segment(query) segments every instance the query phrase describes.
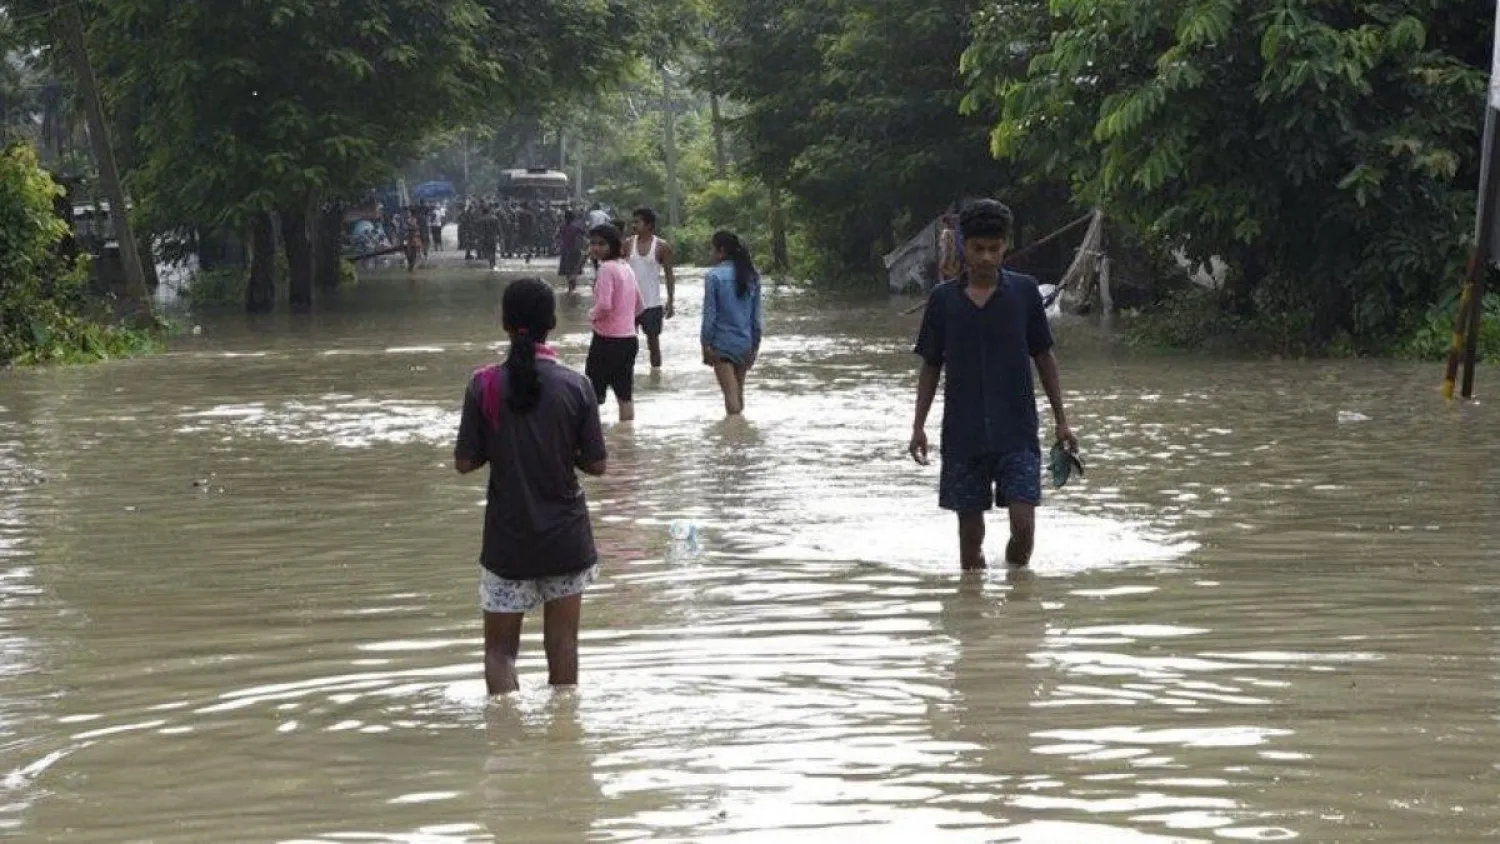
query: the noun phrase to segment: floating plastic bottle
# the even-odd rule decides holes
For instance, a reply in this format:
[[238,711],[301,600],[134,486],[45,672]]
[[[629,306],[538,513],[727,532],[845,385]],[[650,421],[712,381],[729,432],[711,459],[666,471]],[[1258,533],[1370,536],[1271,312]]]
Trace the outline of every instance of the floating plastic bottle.
[[698,528],[696,524],[688,520],[679,519],[671,522],[669,526],[669,534],[674,542],[696,545],[698,538]]

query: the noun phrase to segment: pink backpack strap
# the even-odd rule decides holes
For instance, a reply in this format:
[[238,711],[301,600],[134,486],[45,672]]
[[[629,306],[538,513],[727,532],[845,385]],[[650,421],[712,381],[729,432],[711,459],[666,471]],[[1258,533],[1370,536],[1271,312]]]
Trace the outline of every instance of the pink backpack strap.
[[499,364],[492,364],[476,371],[475,376],[479,389],[480,405],[484,416],[492,430],[497,430],[500,423],[503,404],[503,366]]

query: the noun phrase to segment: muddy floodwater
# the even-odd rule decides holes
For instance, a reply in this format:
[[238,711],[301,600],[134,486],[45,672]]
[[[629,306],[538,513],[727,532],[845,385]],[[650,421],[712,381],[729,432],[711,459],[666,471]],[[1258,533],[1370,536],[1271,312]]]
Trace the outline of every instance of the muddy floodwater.
[[[767,295],[767,338],[743,422],[729,422],[697,350],[698,279],[685,280],[659,378],[638,374],[638,422],[622,428],[606,408],[611,476],[587,482],[606,576],[586,597],[580,690],[547,689],[537,627],[527,626],[519,696],[491,703],[483,695],[476,596],[483,479],[450,471],[451,440],[465,378],[499,349],[496,310],[505,275],[458,269],[372,275],[323,314],[207,317],[167,355],[95,367],[0,374],[0,836],[54,842],[925,842],[1472,841],[1500,835],[1500,378],[1482,369],[1479,405],[1444,405],[1438,366],[1380,362],[1236,362],[1132,355],[1085,325],[1057,325],[1065,386],[1089,464],[1087,479],[1050,495],[1041,513],[1034,578],[958,576],[954,522],[936,508],[936,471],[905,459],[915,373],[906,303],[825,302],[791,290]],[[557,344],[565,361],[582,366],[588,299],[564,306]],[[698,546],[672,542],[672,520],[697,524]]]

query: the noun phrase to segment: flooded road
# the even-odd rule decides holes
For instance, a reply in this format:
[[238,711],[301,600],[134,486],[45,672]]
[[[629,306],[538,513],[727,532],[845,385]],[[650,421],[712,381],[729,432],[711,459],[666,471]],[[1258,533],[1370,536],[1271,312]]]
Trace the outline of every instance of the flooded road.
[[[483,479],[451,473],[451,439],[466,375],[498,350],[499,278],[472,270],[369,278],[332,313],[254,321],[226,314],[164,356],[97,367],[4,374],[0,388],[0,832],[23,840],[82,842],[906,842],[1465,841],[1500,835],[1497,633],[1500,629],[1500,404],[1444,406],[1437,367],[1375,362],[1247,363],[1130,356],[1083,326],[1058,326],[1070,411],[1090,462],[1087,482],[1050,495],[1041,513],[1034,579],[959,578],[953,520],[936,509],[936,471],[905,459],[914,379],[906,304],[827,304],[790,291],[767,297],[768,336],[743,422],[729,422],[696,347],[697,281],[687,283],[660,379],[638,376],[638,422],[608,430],[612,476],[588,483],[606,575],[586,599],[580,691],[547,690],[537,627],[527,626],[519,696],[490,704],[483,697],[476,587]],[[565,307],[558,345],[565,361],[582,366],[586,301]],[[701,547],[673,546],[666,525],[680,518],[700,525]],[[1482,369],[1480,395],[1500,397],[1500,378]]]

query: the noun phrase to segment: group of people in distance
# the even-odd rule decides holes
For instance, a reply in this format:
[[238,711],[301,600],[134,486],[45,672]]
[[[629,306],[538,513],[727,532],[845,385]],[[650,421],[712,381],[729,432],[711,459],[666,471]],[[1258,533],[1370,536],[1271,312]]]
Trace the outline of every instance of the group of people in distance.
[[[635,327],[645,328],[656,368],[661,355],[651,333],[674,313],[675,285],[673,251],[655,235],[655,215],[643,208],[634,214],[635,236],[624,242],[613,225],[594,226],[588,233],[590,253],[599,261],[588,363],[582,375],[561,364],[548,339],[557,324],[554,290],[540,279],[518,279],[503,291],[502,323],[511,343],[505,361],[479,369],[467,385],[454,454],[455,469],[463,475],[490,466],[481,557],[480,601],[483,612],[486,687],[491,695],[517,690],[516,663],[524,614],[542,607],[549,680],[553,685],[576,685],[582,594],[598,577],[599,560],[579,474],[604,475],[608,457],[598,410],[613,389],[624,421],[633,417],[631,375],[638,350]],[[957,278],[938,285],[930,295],[915,349],[921,360],[910,456],[925,466],[930,453],[924,425],[946,371],[939,505],[957,514],[962,569],[984,569],[985,512],[997,505],[1009,510],[1011,534],[1005,561],[1017,570],[1030,564],[1036,507],[1041,501],[1041,452],[1032,367],[1036,368],[1053,412],[1057,442],[1075,450],[1078,442],[1067,422],[1047,315],[1034,278],[1002,269],[1013,223],[1009,209],[992,199],[968,203],[959,215],[964,264]],[[746,248],[735,235],[721,230],[711,239],[713,265],[707,274],[701,339],[704,363],[714,368],[730,415],[743,411],[745,377],[757,360],[761,338],[760,281]],[[665,302],[655,286],[666,280]]]

